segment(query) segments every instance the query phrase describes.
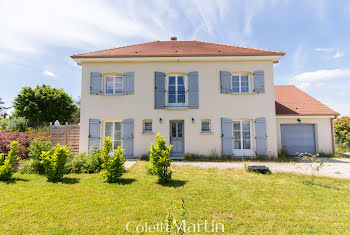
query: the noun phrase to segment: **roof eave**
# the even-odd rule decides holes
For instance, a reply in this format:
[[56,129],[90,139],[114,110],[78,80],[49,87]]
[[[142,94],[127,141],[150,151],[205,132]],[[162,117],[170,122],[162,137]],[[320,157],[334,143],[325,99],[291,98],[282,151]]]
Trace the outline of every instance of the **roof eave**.
[[269,60],[274,62],[272,63],[277,63],[280,58],[285,54],[283,53],[279,55],[253,55],[255,56],[249,55],[216,55],[218,56],[205,55],[197,56],[199,55],[179,56],[174,55],[154,56],[97,56],[91,57],[74,55],[70,57],[79,64],[86,62],[105,62],[138,61],[211,61],[209,60],[215,61],[219,60],[221,61],[244,60]]

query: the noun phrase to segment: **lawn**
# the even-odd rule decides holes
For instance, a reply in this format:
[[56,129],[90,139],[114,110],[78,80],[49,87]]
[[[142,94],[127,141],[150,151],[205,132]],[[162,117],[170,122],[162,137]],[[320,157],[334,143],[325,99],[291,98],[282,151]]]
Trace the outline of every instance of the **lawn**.
[[185,199],[186,217],[186,223],[198,223],[205,220],[223,223],[227,234],[238,233],[350,233],[350,181],[346,180],[323,177],[316,177],[315,185],[305,184],[306,177],[294,174],[278,173],[270,175],[263,175],[237,170],[204,169],[188,166],[172,166],[174,182],[165,186],[157,184],[155,177],[145,173],[144,162],[137,162],[124,176],[120,184],[111,184],[103,183],[100,174],[67,175],[63,183],[47,183],[45,176],[15,174],[13,181],[8,183],[0,182],[0,232],[25,233],[127,233],[125,225],[130,221],[143,224],[154,224],[165,220],[168,209],[172,203],[175,208],[172,213],[176,216],[180,213],[181,200]]

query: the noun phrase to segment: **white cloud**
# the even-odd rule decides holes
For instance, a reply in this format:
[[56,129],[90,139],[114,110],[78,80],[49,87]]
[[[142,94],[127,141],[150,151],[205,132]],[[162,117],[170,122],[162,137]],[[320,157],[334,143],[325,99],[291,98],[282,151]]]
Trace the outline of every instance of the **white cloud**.
[[333,58],[340,58],[344,56],[344,53],[343,52],[337,51],[333,56]]
[[328,52],[329,53],[335,51],[335,48],[315,48],[315,51],[324,52]]
[[47,70],[45,70],[44,69],[43,74],[50,77],[56,77],[56,74]]
[[311,85],[317,87],[318,87],[322,86],[326,84],[325,82],[329,80],[335,79],[347,76],[350,76],[350,69],[335,69],[333,70],[319,70],[311,72],[306,72],[295,75],[291,81],[291,82],[297,86],[302,89],[308,89]]
[[296,71],[298,71],[304,68],[308,60],[308,55],[306,51],[306,50],[302,44],[299,44],[293,55],[293,69]]
[[344,56],[344,52],[340,51],[340,49],[334,48],[315,48],[315,51],[326,53],[330,53],[334,54],[329,58],[333,58],[335,59],[340,58]]

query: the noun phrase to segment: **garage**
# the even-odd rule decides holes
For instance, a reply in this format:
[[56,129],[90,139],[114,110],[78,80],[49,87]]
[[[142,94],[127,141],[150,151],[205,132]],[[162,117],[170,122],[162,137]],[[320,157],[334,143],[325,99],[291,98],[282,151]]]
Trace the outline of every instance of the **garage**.
[[315,129],[313,124],[280,124],[281,132],[281,145],[286,148],[288,154],[292,155],[296,155],[296,153],[309,153],[316,154]]

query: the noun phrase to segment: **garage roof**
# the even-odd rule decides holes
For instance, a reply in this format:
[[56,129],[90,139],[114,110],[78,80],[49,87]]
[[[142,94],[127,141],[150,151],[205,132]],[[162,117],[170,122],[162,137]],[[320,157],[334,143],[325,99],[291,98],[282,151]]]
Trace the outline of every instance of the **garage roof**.
[[305,116],[325,116],[332,115],[336,116],[341,115],[330,108],[314,98],[304,92],[293,85],[280,85],[275,87],[275,97],[276,115],[287,115],[298,116],[296,115]]

